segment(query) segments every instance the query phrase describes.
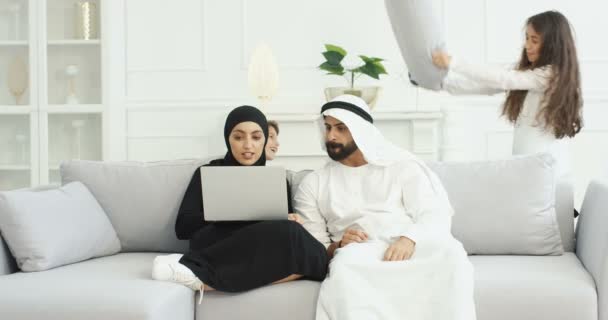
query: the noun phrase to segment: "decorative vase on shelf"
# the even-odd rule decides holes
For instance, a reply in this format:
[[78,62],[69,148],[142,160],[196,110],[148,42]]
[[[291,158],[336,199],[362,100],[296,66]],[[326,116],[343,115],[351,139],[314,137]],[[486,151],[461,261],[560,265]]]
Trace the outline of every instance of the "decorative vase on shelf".
[[15,104],[17,105],[21,104],[21,98],[26,90],[28,85],[28,74],[27,65],[21,57],[15,56],[9,65],[7,76],[7,83],[9,91],[15,99]]
[[95,3],[91,1],[80,1],[75,4],[76,8],[76,38],[79,39],[86,40],[97,39],[98,38],[97,27],[97,8]]
[[277,93],[279,84],[279,78],[278,65],[271,48],[267,44],[261,43],[256,46],[252,55],[248,70],[248,83],[251,91],[260,103],[258,108],[264,112],[267,112],[266,108],[268,104]]
[[70,104],[74,105],[79,103],[79,101],[75,93],[75,78],[79,71],[78,66],[74,65],[68,65],[67,67],[66,65],[65,73],[68,80],[67,85],[67,89],[66,104]]

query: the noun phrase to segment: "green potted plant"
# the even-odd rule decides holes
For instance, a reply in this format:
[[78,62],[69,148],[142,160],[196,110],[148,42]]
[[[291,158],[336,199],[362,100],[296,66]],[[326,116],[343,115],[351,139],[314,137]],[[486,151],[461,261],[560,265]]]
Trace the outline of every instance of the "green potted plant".
[[339,95],[345,94],[349,94],[361,97],[373,109],[381,89],[379,86],[373,86],[355,87],[355,80],[361,76],[365,75],[378,80],[382,74],[387,74],[386,70],[382,63],[383,59],[381,58],[358,55],[364,64],[351,68],[342,66],[342,63],[347,54],[346,50],[338,46],[330,44],[325,44],[326,51],[322,53],[326,61],[319,65],[319,69],[326,71],[328,75],[335,75],[344,76],[348,82],[349,87],[329,87],[325,89],[325,96],[328,101]]

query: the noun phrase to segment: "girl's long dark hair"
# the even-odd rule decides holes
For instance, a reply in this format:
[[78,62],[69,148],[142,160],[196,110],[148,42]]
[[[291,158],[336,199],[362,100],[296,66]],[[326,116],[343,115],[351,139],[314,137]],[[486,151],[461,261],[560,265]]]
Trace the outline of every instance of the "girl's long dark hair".
[[[579,66],[574,39],[568,20],[560,13],[556,11],[548,11],[533,16],[528,19],[525,25],[530,25],[541,37],[542,41],[539,59],[533,64],[527,59],[525,47],[522,51],[517,70],[528,70],[548,66],[552,68],[552,74],[542,102],[543,106],[537,115],[537,119],[541,121],[547,130],[551,130],[556,138],[573,137],[580,131],[583,125],[582,114],[582,108],[583,104]],[[508,93],[502,112],[513,124],[520,115],[527,92],[526,90],[513,90]]]

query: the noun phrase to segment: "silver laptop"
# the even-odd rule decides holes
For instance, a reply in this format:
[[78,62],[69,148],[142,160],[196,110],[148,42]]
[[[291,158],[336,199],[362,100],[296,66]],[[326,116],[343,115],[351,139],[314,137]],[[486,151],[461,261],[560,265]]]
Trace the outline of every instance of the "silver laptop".
[[201,179],[204,215],[206,221],[239,221],[262,220],[282,220],[287,219],[288,211],[286,176],[285,169],[280,167],[252,166],[250,167],[201,167]]

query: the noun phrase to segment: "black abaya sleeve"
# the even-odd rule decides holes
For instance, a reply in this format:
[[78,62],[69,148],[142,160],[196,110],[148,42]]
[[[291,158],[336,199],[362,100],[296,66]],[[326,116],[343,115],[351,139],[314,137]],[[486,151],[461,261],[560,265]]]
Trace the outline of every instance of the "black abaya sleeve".
[[175,231],[178,239],[183,240],[189,240],[195,232],[205,226],[202,198],[202,191],[200,167],[194,173],[192,178],[185,193],[181,204],[178,213],[175,226]]
[[288,213],[293,213],[295,212],[293,207],[292,200],[291,187],[288,181],[287,180],[287,185],[288,209]]

